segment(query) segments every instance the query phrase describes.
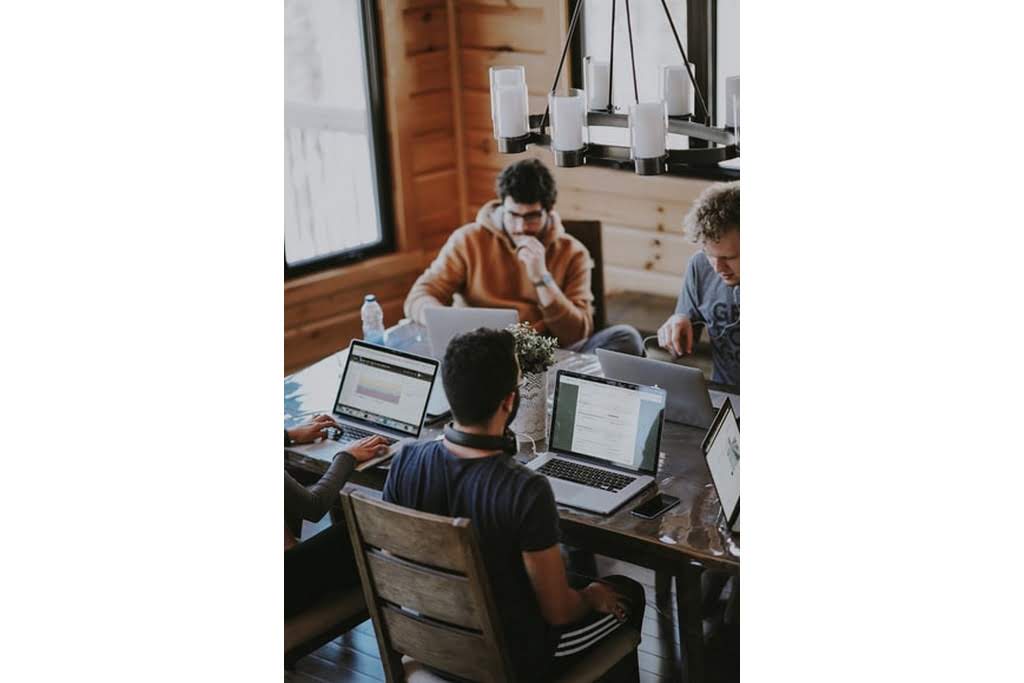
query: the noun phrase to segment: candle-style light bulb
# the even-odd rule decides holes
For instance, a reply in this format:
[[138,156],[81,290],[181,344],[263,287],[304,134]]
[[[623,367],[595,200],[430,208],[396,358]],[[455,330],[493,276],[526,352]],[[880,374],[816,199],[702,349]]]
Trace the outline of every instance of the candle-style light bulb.
[[663,173],[665,169],[667,122],[666,105],[664,101],[642,102],[631,105],[629,111],[629,125],[631,140],[631,155],[634,160],[636,172],[641,175],[651,175]]
[[552,130],[551,145],[557,166],[578,166],[583,163],[582,154],[584,147],[584,130],[586,123],[586,100],[584,91],[570,88],[567,95],[557,95],[553,93],[549,95],[549,109],[551,113],[551,124]]
[[660,76],[660,89],[661,99],[665,101],[667,108],[667,115],[672,116],[679,116],[693,113],[693,88],[685,65],[662,65]]
[[529,133],[529,111],[528,96],[525,75],[525,67],[521,66],[490,67],[491,106],[493,134],[500,152],[507,153],[525,151],[527,138]]

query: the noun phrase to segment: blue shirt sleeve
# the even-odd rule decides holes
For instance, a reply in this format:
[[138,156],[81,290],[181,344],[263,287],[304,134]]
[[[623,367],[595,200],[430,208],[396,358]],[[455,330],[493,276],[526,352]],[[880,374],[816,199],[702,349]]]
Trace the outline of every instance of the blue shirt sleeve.
[[697,259],[705,258],[702,252],[698,252],[689,259],[682,289],[678,298],[675,313],[684,315],[692,322],[704,322],[699,309],[699,293],[700,289],[699,276],[697,265]]
[[402,462],[403,451],[401,449],[392,459],[389,469],[384,488],[382,498],[384,502],[399,504],[398,495],[400,473]]
[[519,530],[518,545],[521,551],[528,552],[544,550],[557,544],[559,539],[558,514],[552,490],[547,480],[541,477],[534,477],[526,489]]

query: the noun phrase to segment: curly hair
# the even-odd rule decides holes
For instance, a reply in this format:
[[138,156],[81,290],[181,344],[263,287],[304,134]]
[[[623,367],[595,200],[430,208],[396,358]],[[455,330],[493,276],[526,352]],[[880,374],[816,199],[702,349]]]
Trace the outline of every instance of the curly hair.
[[717,242],[732,228],[740,229],[740,183],[736,181],[728,183],[717,183],[704,190],[683,219],[683,229],[689,240],[696,243]]
[[496,180],[496,189],[499,199],[503,202],[506,196],[511,196],[516,203],[525,204],[540,203],[544,209],[550,211],[556,201],[557,195],[555,180],[545,165],[537,159],[525,159],[509,165],[501,171]]

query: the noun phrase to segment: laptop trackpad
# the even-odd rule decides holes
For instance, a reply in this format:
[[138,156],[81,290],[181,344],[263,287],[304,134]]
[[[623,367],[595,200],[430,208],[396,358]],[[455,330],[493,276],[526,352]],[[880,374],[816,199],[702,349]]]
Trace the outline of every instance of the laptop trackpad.
[[[338,453],[347,448],[353,442],[349,441],[340,442],[332,439],[324,439],[311,444],[295,445],[288,447],[289,451],[296,452],[308,457],[330,463]],[[411,438],[399,440],[392,444],[385,454],[372,458],[368,461],[357,464],[356,469],[362,471],[380,463],[391,457],[407,442],[412,442]]]
[[595,502],[602,500],[604,496],[609,495],[605,491],[554,478],[549,478],[557,503],[574,507],[586,509],[595,507]]

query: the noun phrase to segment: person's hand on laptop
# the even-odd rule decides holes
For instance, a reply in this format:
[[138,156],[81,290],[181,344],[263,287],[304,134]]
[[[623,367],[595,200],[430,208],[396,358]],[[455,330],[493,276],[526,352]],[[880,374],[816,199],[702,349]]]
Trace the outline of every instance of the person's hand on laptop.
[[374,435],[349,443],[343,450],[352,455],[355,460],[360,463],[385,454],[388,450],[389,446],[384,438],[378,435]]
[[286,431],[294,443],[299,444],[311,443],[317,439],[326,436],[325,429],[332,428],[341,429],[340,425],[331,417],[327,415],[317,415],[310,422]]
[[658,340],[659,346],[669,351],[676,357],[692,353],[693,339],[693,327],[691,322],[686,316],[679,314],[674,314],[658,329]]

